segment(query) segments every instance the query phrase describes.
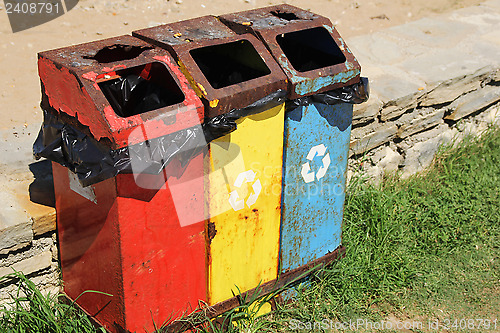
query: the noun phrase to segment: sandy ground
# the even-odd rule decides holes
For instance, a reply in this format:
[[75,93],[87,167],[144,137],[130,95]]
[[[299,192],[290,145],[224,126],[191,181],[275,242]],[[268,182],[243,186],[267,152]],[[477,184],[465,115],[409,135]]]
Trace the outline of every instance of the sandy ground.
[[[0,96],[1,116],[0,129],[6,141],[5,133],[42,122],[40,107],[40,89],[36,63],[37,52],[124,34],[129,34],[134,30],[147,27],[210,14],[216,15],[281,3],[275,0],[178,0],[119,0],[113,1],[81,0],[75,8],[66,14],[48,23],[17,33],[12,33],[3,3],[0,7]],[[481,0],[356,0],[289,0],[288,3],[329,17],[336,26],[341,35],[349,41],[349,37],[368,33],[392,26],[463,7],[477,5]]]

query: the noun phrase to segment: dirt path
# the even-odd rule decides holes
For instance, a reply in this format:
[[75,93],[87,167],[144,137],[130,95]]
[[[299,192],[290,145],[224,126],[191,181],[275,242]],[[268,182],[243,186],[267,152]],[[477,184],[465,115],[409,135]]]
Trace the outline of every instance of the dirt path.
[[[67,14],[43,25],[24,31],[12,34],[3,3],[0,7],[0,100],[2,120],[0,124],[0,130],[22,127],[24,124],[41,123],[41,113],[39,109],[40,91],[36,63],[36,53],[41,51],[123,34],[128,34],[133,30],[151,26],[209,14],[221,14],[281,3],[275,0],[184,0],[118,0],[114,1],[94,0],[81,0],[77,6]],[[481,0],[376,0],[372,1],[318,0],[290,0],[285,2],[310,10],[328,17],[336,24],[341,35],[346,38],[379,30],[391,26],[401,24],[427,16],[460,8],[479,4]]]

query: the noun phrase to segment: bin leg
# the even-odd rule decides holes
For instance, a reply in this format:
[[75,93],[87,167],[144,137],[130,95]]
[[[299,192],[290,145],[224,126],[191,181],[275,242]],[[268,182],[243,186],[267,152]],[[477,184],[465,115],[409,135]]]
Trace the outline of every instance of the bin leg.
[[210,143],[210,169],[208,199],[210,216],[206,225],[208,256],[208,297],[210,305],[220,302],[240,293],[255,287],[260,283],[266,282],[277,278],[281,203],[282,159],[284,120],[284,104],[255,115],[239,119],[237,131]]
[[346,173],[352,118],[352,105],[343,103],[332,106],[314,103],[308,106],[299,107],[287,113],[285,119],[283,194],[280,251],[280,269],[281,273],[300,267],[333,251],[341,245],[341,227],[345,195]]

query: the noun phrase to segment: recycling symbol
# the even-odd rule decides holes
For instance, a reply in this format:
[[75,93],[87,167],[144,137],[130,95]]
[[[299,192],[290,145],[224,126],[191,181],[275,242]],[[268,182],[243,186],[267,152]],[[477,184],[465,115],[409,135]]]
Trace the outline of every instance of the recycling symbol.
[[[234,183],[234,187],[240,188],[244,183],[250,183],[254,181],[256,174],[252,170],[248,170],[239,174],[236,179]],[[252,186],[254,193],[250,195],[246,201],[246,206],[250,207],[255,204],[260,194],[262,187],[259,179],[257,179]],[[230,193],[229,199],[229,203],[234,210],[237,211],[243,209],[245,206],[245,202],[243,199],[239,200],[239,196],[237,190],[235,190]]]
[[[330,158],[329,153],[326,153],[327,148],[322,144],[320,144],[311,148],[306,158],[308,161],[302,165],[301,174],[306,184],[314,181],[315,179],[319,180],[324,177],[331,162]],[[322,159],[322,167],[318,169],[316,175],[311,169],[309,162],[313,160],[315,156],[324,156]]]

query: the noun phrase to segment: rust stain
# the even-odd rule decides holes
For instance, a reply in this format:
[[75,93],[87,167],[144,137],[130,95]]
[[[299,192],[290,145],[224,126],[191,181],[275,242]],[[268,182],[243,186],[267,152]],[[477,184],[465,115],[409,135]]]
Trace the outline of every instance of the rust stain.
[[207,232],[209,244],[213,240],[217,233],[217,231],[215,227],[215,223],[211,222],[208,222],[207,228]]
[[[262,284],[259,287],[251,289],[237,296],[228,299],[219,303],[212,305],[206,313],[210,318],[214,318],[227,311],[240,305],[241,299],[247,299],[250,295],[253,297],[262,297],[269,294],[273,291],[287,285],[293,284],[301,280],[306,276],[314,272],[328,264],[336,261],[344,257],[346,249],[342,246],[340,246],[335,250],[320,258],[316,259],[305,265],[281,274],[279,278]],[[159,330],[162,333],[171,333],[183,331],[188,320],[192,318],[196,318],[197,312],[187,317],[185,321],[175,321]]]
[[[361,68],[349,49],[328,18],[304,10],[287,4],[272,6],[219,16],[219,20],[238,33],[251,33],[259,37],[266,45],[280,65],[288,78],[289,94],[288,98],[293,99],[318,92],[322,92],[349,85],[358,82]],[[293,66],[277,41],[277,36],[283,36],[293,31],[303,31],[314,28],[325,28],[333,41],[338,46],[340,51],[346,57],[345,61],[305,71],[297,71]],[[252,22],[251,27],[246,22]]]
[[195,244],[198,239],[199,235],[200,234],[196,234],[189,236],[189,245],[194,244]]
[[195,92],[198,97],[203,98],[204,96],[203,92],[200,89],[194,79],[189,72],[184,64],[180,59],[178,62],[179,68],[180,66],[181,71],[187,79],[189,83]]
[[[143,262],[138,266],[135,269],[135,274],[137,275],[141,275],[145,273],[148,273],[148,271],[150,267],[150,260],[146,260],[148,261]],[[134,268],[135,265],[132,265],[131,268]]]
[[[205,115],[209,118],[226,113],[233,109],[239,109],[247,106],[281,89],[285,90],[287,86],[285,81],[286,76],[268,51],[265,45],[260,42],[256,36],[251,34],[239,35],[225,25],[217,17],[209,16],[178,22],[132,32],[134,36],[139,37],[172,52],[192,86],[205,105]],[[259,61],[263,61],[270,73],[264,76],[257,76],[260,80],[257,85],[253,79],[215,89],[199,68],[199,64],[192,56],[191,51],[208,45],[212,46],[245,41],[245,44],[250,44],[258,55],[255,59],[260,57]],[[246,53],[245,60],[253,61],[255,54]],[[182,37],[173,37],[177,33],[182,33]],[[215,104],[214,100],[220,100],[214,108]],[[246,22],[253,21],[247,19]]]

